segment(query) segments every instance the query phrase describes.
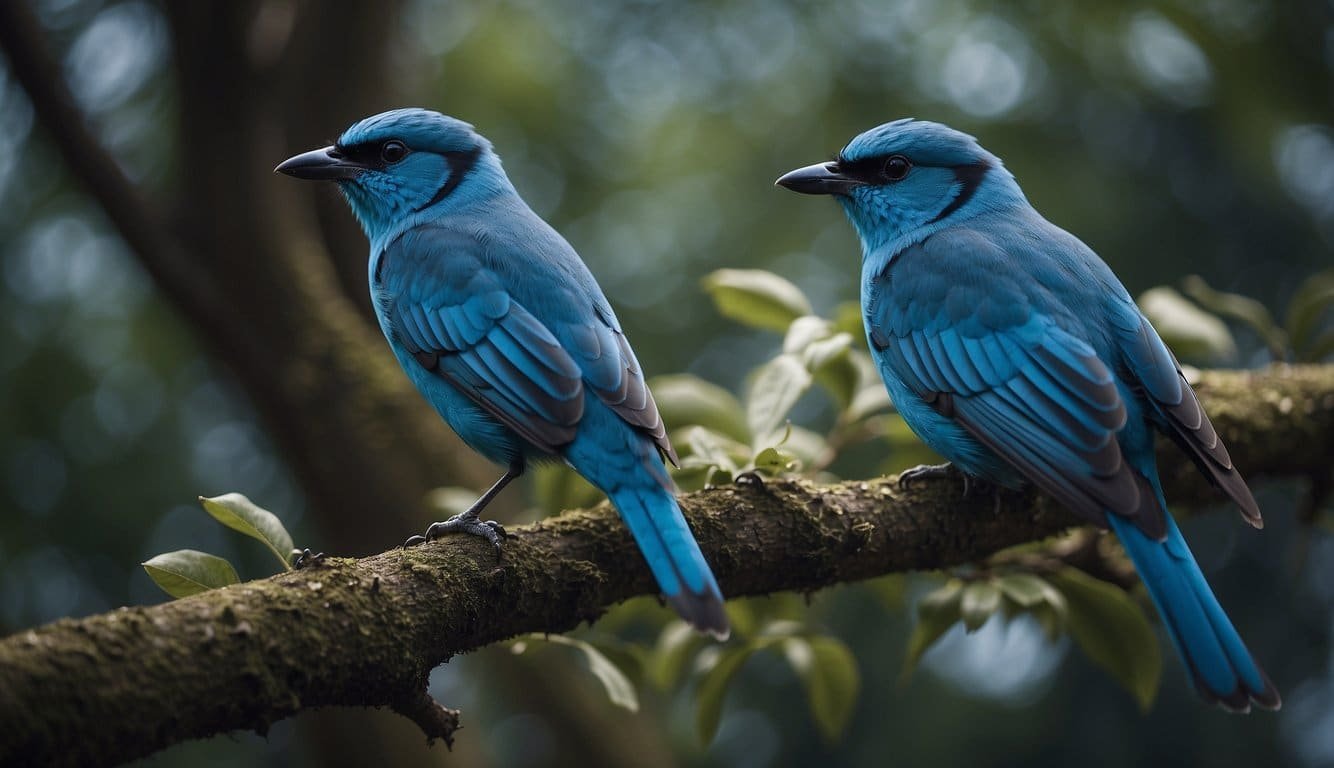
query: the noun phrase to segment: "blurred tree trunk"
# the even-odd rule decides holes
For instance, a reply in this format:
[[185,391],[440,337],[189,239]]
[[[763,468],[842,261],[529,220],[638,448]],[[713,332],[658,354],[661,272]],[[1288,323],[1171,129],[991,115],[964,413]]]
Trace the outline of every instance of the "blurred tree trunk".
[[335,229],[322,230],[310,203],[311,189],[274,176],[273,165],[397,94],[387,92],[386,49],[398,20],[396,3],[345,5],[335,11],[313,3],[166,3],[174,43],[180,110],[177,194],[171,216],[174,231],[192,260],[204,265],[210,285],[232,312],[234,341],[222,355],[260,411],[301,481],[330,546],[340,552],[364,552],[392,544],[421,526],[423,493],[441,484],[475,486],[485,483],[493,471],[463,448],[401,376],[377,329],[366,321],[365,277],[355,285],[348,274],[365,271],[365,240],[344,215]]

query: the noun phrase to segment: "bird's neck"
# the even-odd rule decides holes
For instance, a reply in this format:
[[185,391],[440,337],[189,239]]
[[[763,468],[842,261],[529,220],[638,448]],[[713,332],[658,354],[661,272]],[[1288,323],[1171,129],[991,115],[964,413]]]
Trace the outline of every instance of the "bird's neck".
[[944,229],[960,225],[982,215],[1014,215],[1031,206],[1017,185],[1010,178],[998,180],[1010,182],[987,184],[960,207],[942,218],[921,215],[914,217],[892,209],[859,205],[847,198],[839,199],[844,211],[856,230],[862,245],[863,269],[878,272],[889,266],[897,254]]
[[359,189],[352,185],[344,185],[344,193],[370,241],[372,254],[380,253],[404,233],[416,227],[447,218],[473,215],[518,196],[513,186],[503,174],[471,177],[443,199],[421,209],[388,208],[378,200],[358,200]]

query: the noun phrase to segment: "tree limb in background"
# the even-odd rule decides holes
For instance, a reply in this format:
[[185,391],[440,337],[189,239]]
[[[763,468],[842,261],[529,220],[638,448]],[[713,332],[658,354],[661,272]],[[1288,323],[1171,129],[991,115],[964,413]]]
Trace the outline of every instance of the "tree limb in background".
[[[317,515],[325,541],[343,551],[368,553],[426,522],[421,498],[446,478],[458,485],[477,485],[489,480],[490,470],[459,443],[401,375],[379,332],[345,291],[295,190],[272,175],[273,164],[290,153],[283,135],[288,115],[302,113],[302,102],[316,97],[305,82],[275,77],[271,61],[260,73],[248,65],[247,32],[256,22],[256,8],[244,3],[171,3],[164,8],[178,44],[174,61],[179,102],[181,186],[188,191],[175,211],[135,186],[93,133],[65,83],[64,74],[27,2],[0,3],[0,47],[72,176],[89,192],[166,298],[239,381],[294,470]],[[358,57],[380,57],[368,25],[356,14],[326,14],[321,8],[301,6],[294,10],[292,37],[306,41],[311,26],[338,39],[357,36],[363,43],[340,53],[353,68]],[[372,11],[394,16],[378,3]],[[368,98],[339,91],[344,99]]]
[[[181,741],[239,729],[260,729],[306,708],[333,705],[388,706],[415,720],[430,738],[450,739],[455,726],[450,710],[423,698],[430,669],[459,653],[529,632],[564,632],[633,596],[655,594],[653,581],[615,512],[605,504],[513,530],[499,561],[487,543],[455,536],[413,550],[396,550],[359,560],[330,558],[308,569],[147,608],[127,608],[80,620],[63,620],[0,640],[0,763],[109,764],[141,756]],[[892,479],[821,486],[790,480],[748,483],[684,495],[681,505],[729,597],[810,590],[889,573],[941,568],[977,560],[1001,549],[1050,536],[1077,523],[1073,516],[1032,492],[961,498],[962,483],[944,479],[924,480],[902,490]],[[1205,372],[1198,390],[1237,462],[1250,479],[1322,477],[1334,463],[1334,366],[1279,367],[1259,372]],[[1179,451],[1165,450],[1162,454],[1170,499],[1210,504],[1222,497],[1187,478],[1196,474]]]

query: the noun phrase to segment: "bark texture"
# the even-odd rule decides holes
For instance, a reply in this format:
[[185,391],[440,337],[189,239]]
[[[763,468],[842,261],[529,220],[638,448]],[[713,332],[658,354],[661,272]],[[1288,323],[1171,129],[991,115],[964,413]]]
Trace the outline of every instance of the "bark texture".
[[[387,706],[412,719],[432,738],[451,739],[458,715],[425,697],[428,671],[456,654],[528,632],[564,632],[632,596],[654,594],[654,585],[627,531],[607,504],[512,530],[500,560],[483,540],[454,536],[414,550],[395,550],[362,559],[329,558],[308,569],[151,607],[136,607],[26,630],[0,641],[0,764],[109,764],[144,755],[180,741],[238,729],[260,729],[305,708],[332,705]],[[889,573],[949,567],[1062,531],[1077,520],[1047,499],[1030,492],[962,497],[962,483],[946,477],[899,487],[894,478],[820,486],[797,480],[756,481],[684,495],[682,506],[727,595],[735,597],[789,590],[809,591]],[[1334,458],[1334,367],[1278,367],[1256,372],[1205,372],[1198,388],[1237,464],[1255,484],[1265,477],[1310,479],[1314,488],[1326,487]],[[1205,504],[1218,500],[1175,448],[1161,451],[1169,497],[1178,503]]]

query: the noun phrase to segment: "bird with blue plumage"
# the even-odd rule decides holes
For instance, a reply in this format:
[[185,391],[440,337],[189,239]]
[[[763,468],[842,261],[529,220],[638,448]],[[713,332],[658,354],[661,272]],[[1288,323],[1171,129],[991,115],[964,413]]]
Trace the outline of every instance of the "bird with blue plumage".
[[[1280,696],[1223,611],[1168,511],[1156,465],[1154,435],[1165,433],[1258,529],[1263,524],[1258,506],[1172,354],[1112,271],[1085,243],[1043,218],[1029,203],[1011,172],[972,137],[938,123],[906,119],[880,125],[852,139],[833,161],[800,168],[779,178],[777,184],[799,193],[834,196],[855,228],[862,244],[861,293],[863,321],[876,365],[900,415],[919,438],[964,474],[1013,488],[1029,481],[1084,518],[1114,531],[1137,569],[1200,695],[1233,711],[1280,707]],[[919,468],[914,474],[934,474],[939,468]]]
[[499,549],[504,532],[498,522],[480,520],[481,510],[533,461],[563,461],[608,495],[627,525],[668,603],[693,626],[722,638],[729,632],[721,591],[681,512],[665,462],[677,460],[641,367],[612,308],[585,264],[565,239],[529,208],[511,183],[490,143],[465,122],[432,111],[412,108],[389,111],[354,123],[333,145],[294,156],[275,169],[298,178],[336,181],[371,243],[368,270],[373,308],[391,349],[413,384],[467,445],[508,470],[469,509],[408,540],[413,545],[452,531],[483,536]]

